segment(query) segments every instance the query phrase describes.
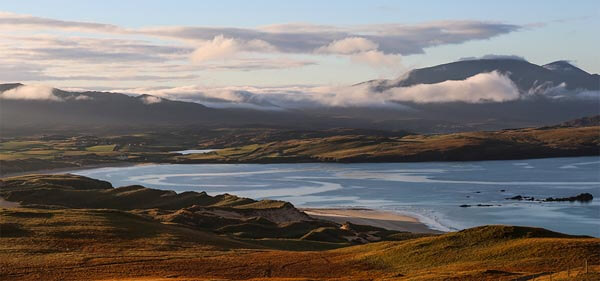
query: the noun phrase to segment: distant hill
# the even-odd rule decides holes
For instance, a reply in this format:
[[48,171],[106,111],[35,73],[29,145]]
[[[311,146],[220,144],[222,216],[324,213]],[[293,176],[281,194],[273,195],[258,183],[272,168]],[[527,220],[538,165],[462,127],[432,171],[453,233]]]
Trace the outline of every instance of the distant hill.
[[597,115],[593,116],[589,116],[567,121],[552,127],[585,127],[596,126],[600,126],[600,115]]
[[[57,100],[31,99],[0,99],[1,110],[0,115],[2,127],[6,129],[24,127],[48,128],[75,127],[84,128],[88,126],[127,127],[145,126],[149,128],[159,126],[189,126],[193,125],[202,126],[239,126],[255,123],[268,125],[291,124],[296,123],[300,126],[306,126],[305,121],[298,114],[286,112],[280,113],[243,109],[220,109],[210,108],[198,103],[178,101],[147,95],[134,96],[116,93],[90,91],[84,92],[74,92],[57,89],[51,89],[52,94]],[[28,86],[17,83],[0,85],[1,92]]]
[[463,80],[474,75],[484,73],[495,71],[505,74],[516,84],[521,91],[526,92],[535,87],[547,84],[555,86],[565,83],[567,89],[575,89],[600,90],[600,75],[587,73],[566,61],[557,61],[541,66],[519,59],[476,59],[472,60],[464,60],[430,67],[417,69],[410,71],[407,75],[396,80],[377,80],[367,81],[379,90],[383,90],[396,87],[405,87],[420,84],[431,84],[451,80]]
[[587,115],[597,115],[600,111],[600,75],[589,73],[565,61],[557,61],[541,66],[519,59],[476,59],[459,61],[413,70],[396,79],[390,80],[385,79],[368,81],[354,85],[362,87],[369,86],[375,93],[423,84],[433,84],[448,81],[460,81],[476,75],[495,71],[508,77],[516,86],[521,95],[520,99],[502,102],[473,103],[455,102],[424,103],[402,102],[413,110],[402,112],[394,112],[384,109],[352,109],[345,112],[359,112],[363,116],[370,116],[377,121],[376,128],[402,128],[410,131],[444,133],[461,131],[494,130],[510,128],[546,126]]
[[393,137],[361,135],[334,136],[304,139],[294,139],[222,149],[212,153],[183,155],[174,157],[176,163],[275,163],[298,162],[343,162],[350,163],[373,162],[411,162],[434,161],[472,161],[584,156],[600,156],[600,126],[585,127],[533,128],[431,135],[412,135]]

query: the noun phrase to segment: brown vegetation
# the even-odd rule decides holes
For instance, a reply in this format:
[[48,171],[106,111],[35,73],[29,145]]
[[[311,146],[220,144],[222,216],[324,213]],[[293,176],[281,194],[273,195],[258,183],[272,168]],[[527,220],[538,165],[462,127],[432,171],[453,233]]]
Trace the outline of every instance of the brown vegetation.
[[[484,226],[441,235],[416,235],[351,224],[340,225],[306,218],[288,203],[276,201],[259,201],[231,196],[212,197],[201,193],[186,195],[137,187],[112,188],[109,183],[71,175],[42,176],[37,175],[2,179],[1,195],[13,200],[18,193],[21,207],[0,209],[0,280],[7,280],[328,280],[528,280],[553,276],[556,281],[579,273],[579,280],[598,280],[600,239],[567,235],[537,228],[505,226]],[[167,205],[157,204],[156,196],[165,198]],[[378,235],[388,241],[359,244],[376,240]],[[586,260],[589,266],[587,275],[582,272]],[[98,205],[91,209],[81,202]],[[45,196],[34,196],[43,189]],[[348,242],[344,237],[351,237],[357,241]],[[133,210],[132,206],[150,208]],[[177,210],[171,208],[193,204]],[[118,200],[129,200],[129,206]],[[99,201],[90,200],[98,195]]]

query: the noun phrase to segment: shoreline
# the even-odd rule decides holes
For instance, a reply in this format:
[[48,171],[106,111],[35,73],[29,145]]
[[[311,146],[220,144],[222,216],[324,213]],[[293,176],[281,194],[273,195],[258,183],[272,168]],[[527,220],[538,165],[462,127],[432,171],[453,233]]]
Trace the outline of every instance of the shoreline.
[[400,163],[452,163],[475,162],[515,161],[538,160],[556,158],[600,158],[600,155],[580,155],[578,156],[556,156],[538,157],[522,158],[500,159],[461,160],[443,160],[421,161],[364,161],[350,162],[328,161],[316,161],[313,159],[305,161],[301,160],[293,161],[234,161],[211,161],[213,160],[195,161],[171,162],[172,161],[158,162],[119,162],[87,165],[72,167],[57,168],[36,170],[12,173],[0,174],[0,178],[36,174],[50,174],[68,171],[80,170],[110,167],[126,167],[148,165],[157,164],[155,165],[164,164],[193,165],[196,164],[221,164],[225,165],[238,164],[255,164],[259,165],[278,164],[351,164],[377,164]]
[[326,220],[342,224],[346,222],[357,224],[374,226],[390,230],[403,231],[414,233],[423,233],[440,234],[444,232],[431,228],[416,217],[393,212],[369,209],[345,208],[299,208],[301,211],[314,218]]
[[117,162],[115,163],[93,164],[73,167],[69,167],[48,169],[37,170],[21,172],[13,173],[9,173],[0,175],[0,178],[3,178],[19,176],[41,174],[54,174],[63,172],[72,171],[92,169],[99,168],[122,167],[143,166],[141,165],[156,164],[151,162],[142,162],[144,163],[136,162]]

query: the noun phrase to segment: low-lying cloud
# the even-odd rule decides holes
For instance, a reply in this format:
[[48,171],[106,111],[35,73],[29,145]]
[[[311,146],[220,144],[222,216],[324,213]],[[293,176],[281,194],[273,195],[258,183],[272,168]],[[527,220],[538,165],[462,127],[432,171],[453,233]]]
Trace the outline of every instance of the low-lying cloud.
[[[600,96],[600,91],[578,90],[568,90],[565,83],[557,85],[546,83],[538,85],[527,91],[520,90],[508,76],[496,71],[481,73],[462,80],[452,80],[431,84],[421,84],[405,87],[380,88],[382,80],[350,86],[293,86],[271,87],[238,86],[224,87],[209,87],[194,85],[169,88],[131,88],[112,91],[139,96],[140,101],[148,105],[159,103],[166,99],[193,102],[216,108],[245,108],[261,110],[285,110],[327,107],[384,107],[405,110],[416,104],[448,103],[455,102],[475,104],[482,103],[496,103],[540,97],[555,99],[588,99],[597,100]],[[21,86],[1,93],[0,98],[5,99],[59,101],[78,100],[90,100],[87,95],[73,95],[60,98],[53,94],[51,87],[33,85],[31,86]]]
[[141,99],[143,103],[148,105],[151,104],[155,104],[163,102],[161,101],[163,100],[159,97],[147,95],[143,96],[142,95]]
[[591,100],[598,101],[600,100],[600,91],[597,91],[585,89],[568,89],[566,83],[561,83],[557,85],[551,83],[545,82],[547,83],[536,84],[524,94],[527,96],[542,96],[554,99],[560,99],[571,98]]
[[450,80],[434,84],[421,84],[409,87],[393,88],[387,91],[390,100],[407,101],[418,103],[462,102],[471,103],[496,102],[503,102],[517,99],[521,96],[517,87],[510,78],[495,71],[488,73],[481,73],[460,81],[456,81]]
[[479,74],[460,81],[446,81],[434,84],[421,84],[408,87],[397,87],[382,91],[376,91],[372,85],[367,83],[353,86],[338,86],[334,87],[322,86],[261,87],[234,87],[210,88],[199,86],[189,86],[170,88],[149,89],[140,88],[121,91],[128,93],[145,93],[164,98],[196,102],[215,107],[245,107],[257,109],[269,109],[274,110],[319,107],[371,107],[375,106],[392,107],[403,109],[408,108],[402,103],[432,103],[455,102],[475,103],[504,102],[521,98],[518,88],[509,78],[502,74],[495,71]]
[[12,89],[5,91],[0,94],[0,99],[15,100],[35,100],[52,101],[56,102],[63,101],[62,99],[53,94],[53,88],[47,86],[37,85],[23,85]]

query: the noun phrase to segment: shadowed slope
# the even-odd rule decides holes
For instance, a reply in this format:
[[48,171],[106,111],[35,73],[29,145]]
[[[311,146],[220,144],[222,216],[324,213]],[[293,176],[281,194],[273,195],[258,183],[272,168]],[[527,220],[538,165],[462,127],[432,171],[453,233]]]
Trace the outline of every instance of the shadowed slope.
[[0,196],[9,201],[17,201],[24,205],[36,204],[61,206],[71,208],[106,208],[127,210],[156,208],[173,210],[192,206],[215,207],[221,207],[259,209],[280,208],[289,207],[287,202],[268,200],[258,201],[226,194],[214,196],[210,196],[203,192],[185,192],[177,194],[173,191],[153,189],[137,185],[115,188],[108,182],[75,175],[26,175],[28,176],[11,177],[0,179]]

